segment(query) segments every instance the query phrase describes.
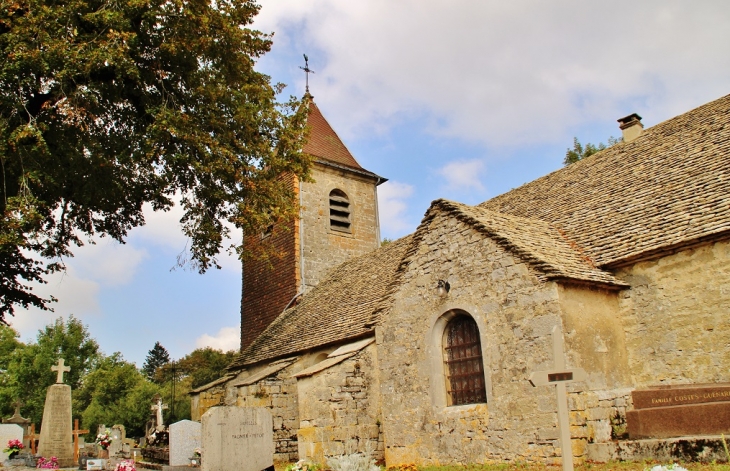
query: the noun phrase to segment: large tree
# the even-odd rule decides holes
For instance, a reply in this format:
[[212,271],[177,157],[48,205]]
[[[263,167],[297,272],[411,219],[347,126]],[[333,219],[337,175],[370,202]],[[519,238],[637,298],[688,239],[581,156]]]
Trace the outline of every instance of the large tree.
[[150,203],[155,210],[168,210],[180,194],[184,210],[183,231],[190,239],[188,260],[200,273],[215,265],[225,239],[227,222],[246,231],[256,231],[277,219],[296,215],[296,202],[291,186],[277,176],[287,172],[306,178],[310,161],[300,152],[307,118],[304,105],[292,98],[284,105],[276,100],[282,86],[272,84],[269,77],[254,70],[255,61],[271,47],[271,36],[248,28],[260,7],[252,0],[199,0],[0,0],[0,189],[0,322],[18,306],[47,308],[49,303],[32,292],[29,282],[42,282],[48,271],[62,269],[62,258],[93,235],[108,236],[122,242],[131,228],[144,224],[143,203]]
[[[64,374],[64,383],[70,385],[73,390],[78,390],[82,385],[84,377],[95,368],[103,357],[96,342],[90,335],[86,326],[71,315],[65,322],[60,318],[38,331],[36,342],[15,348],[7,363],[7,369],[0,373],[0,397],[19,399],[25,404],[23,414],[37,424],[41,421],[48,386],[55,384],[58,375],[51,369],[62,357],[71,370]],[[80,403],[78,397],[74,397],[74,414],[77,418],[88,404]]]
[[157,340],[151,350],[149,350],[142,368],[142,373],[151,381],[161,382],[165,380],[157,377],[158,369],[170,362],[169,352]]

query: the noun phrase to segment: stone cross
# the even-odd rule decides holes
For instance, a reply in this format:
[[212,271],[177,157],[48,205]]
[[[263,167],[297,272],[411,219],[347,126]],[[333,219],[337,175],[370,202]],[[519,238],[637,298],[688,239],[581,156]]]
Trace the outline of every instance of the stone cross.
[[89,433],[89,430],[79,430],[79,420],[74,418],[74,428],[72,432],[74,440],[74,461],[78,463],[79,455],[79,435]]
[[71,371],[70,367],[64,365],[65,360],[62,358],[58,360],[58,365],[56,366],[52,366],[50,370],[58,372],[57,373],[57,378],[56,383],[59,384],[63,384],[63,373],[65,372],[69,372]]
[[558,424],[562,453],[563,471],[574,471],[573,462],[566,384],[571,382],[584,381],[587,376],[585,371],[581,368],[566,368],[562,333],[556,325],[552,330],[554,370],[540,371],[531,373],[529,380],[533,387],[555,384],[557,393],[558,417]]
[[163,419],[162,412],[164,409],[168,409],[168,405],[162,403],[161,397],[157,397],[157,403],[151,406],[151,410],[156,411],[156,426],[159,427],[163,425]]
[[14,417],[20,417],[20,406],[21,408],[24,404],[18,399],[16,401],[11,404],[15,407]]

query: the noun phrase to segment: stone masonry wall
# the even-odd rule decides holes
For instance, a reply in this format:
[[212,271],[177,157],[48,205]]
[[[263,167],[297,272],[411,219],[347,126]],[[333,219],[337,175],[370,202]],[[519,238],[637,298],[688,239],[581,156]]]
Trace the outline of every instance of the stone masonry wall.
[[[379,358],[386,462],[388,466],[410,463],[423,464],[480,463],[498,460],[556,462],[561,453],[558,440],[555,388],[531,386],[528,379],[531,372],[553,368],[551,330],[556,324],[564,330],[568,365],[585,368],[590,376],[587,383],[568,385],[572,403],[571,419],[574,455],[583,458],[588,441],[605,432],[604,416],[613,414],[607,403],[626,397],[621,378],[606,380],[602,373],[607,365],[581,364],[586,350],[564,325],[571,315],[563,311],[559,284],[540,281],[530,267],[472,228],[452,218],[437,215],[403,278],[392,308],[376,331]],[[437,398],[445,396],[441,340],[436,329],[440,318],[455,309],[466,311],[475,319],[480,330],[488,399],[488,404],[448,406]],[[618,345],[623,341],[612,337],[622,330],[614,325],[600,332],[609,345]],[[435,291],[439,279],[447,280],[452,288],[446,297],[440,299]]]
[[625,326],[631,373],[637,387],[659,384],[730,382],[730,242],[722,241],[677,253],[657,260],[643,262],[618,270],[616,276],[631,284],[632,289],[621,293],[620,306]]
[[[554,283],[541,283],[527,266],[470,227],[451,218],[437,215],[403,278],[393,306],[378,331],[378,356],[381,367],[381,383],[386,462],[388,466],[410,463],[422,464],[479,463],[497,460],[543,460],[556,456],[556,450],[551,439],[556,422],[554,392],[546,388],[533,388],[526,379],[531,371],[552,366],[550,334],[552,326],[562,324],[557,289]],[[444,388],[444,380],[432,367],[431,355],[441,355],[440,345],[435,345],[430,353],[426,347],[431,329],[438,318],[453,309],[463,309],[477,321],[482,341],[488,400],[487,404],[449,407],[433,403],[434,391]],[[452,288],[445,298],[438,298],[436,288],[438,279],[448,280]]]
[[[315,165],[311,172],[315,183],[301,182],[303,265],[303,282],[305,292],[317,285],[327,272],[350,258],[367,253],[379,247],[379,224],[377,216],[376,188],[373,181],[363,179],[353,174],[335,170],[321,165]],[[351,233],[341,232],[329,229],[329,194],[334,189],[339,189],[345,192],[350,202]]]
[[383,458],[383,441],[381,431],[379,385],[377,374],[376,347],[373,343],[353,356],[312,376],[300,378],[298,384],[300,423],[298,438],[300,459],[309,458],[318,463],[325,463],[327,457],[360,452],[367,453],[377,460]]
[[297,437],[297,432],[299,425],[297,386],[296,381],[291,375],[301,367],[298,361],[277,373],[251,385],[238,387],[231,394],[235,394],[235,405],[242,407],[264,407],[270,409],[273,419],[275,450],[274,460],[278,462],[294,462],[298,460]]

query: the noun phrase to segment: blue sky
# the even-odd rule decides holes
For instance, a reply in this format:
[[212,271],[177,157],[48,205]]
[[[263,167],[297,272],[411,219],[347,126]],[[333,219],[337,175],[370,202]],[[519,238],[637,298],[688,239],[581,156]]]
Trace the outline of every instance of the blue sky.
[[[723,1],[686,2],[669,0],[636,2],[531,1],[317,0],[267,0],[254,26],[263,31],[275,32],[273,50],[259,61],[258,69],[288,86],[283,94],[304,94],[303,52],[310,57],[310,89],[320,109],[362,166],[391,180],[379,188],[382,235],[394,239],[414,230],[431,201],[442,197],[474,205],[561,167],[564,155],[575,135],[583,142],[596,143],[621,134],[616,119],[637,111],[647,128],[730,92],[730,3]],[[237,348],[239,327],[240,267],[234,257],[224,257],[223,269],[201,274],[172,268],[187,242],[179,231],[179,211],[165,213],[148,212],[147,226],[133,230],[125,246],[104,239],[75,251],[65,274],[54,277],[37,291],[60,298],[53,313],[19,310],[11,321],[24,341],[35,337],[37,330],[57,317],[73,314],[84,322],[107,354],[117,351],[140,366],[157,340],[177,359],[198,347]]]

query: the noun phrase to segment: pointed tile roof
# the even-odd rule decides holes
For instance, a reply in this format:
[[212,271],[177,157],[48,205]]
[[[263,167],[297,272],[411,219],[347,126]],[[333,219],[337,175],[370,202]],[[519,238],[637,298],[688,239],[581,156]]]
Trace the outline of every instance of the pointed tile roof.
[[312,156],[321,163],[328,163],[346,167],[359,173],[378,178],[384,183],[385,179],[363,168],[356,160],[324,117],[315,102],[312,99],[309,103],[309,111],[307,123],[310,129],[308,140],[303,149],[304,152]]

